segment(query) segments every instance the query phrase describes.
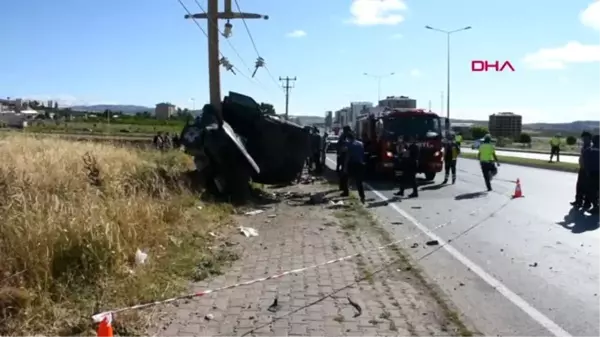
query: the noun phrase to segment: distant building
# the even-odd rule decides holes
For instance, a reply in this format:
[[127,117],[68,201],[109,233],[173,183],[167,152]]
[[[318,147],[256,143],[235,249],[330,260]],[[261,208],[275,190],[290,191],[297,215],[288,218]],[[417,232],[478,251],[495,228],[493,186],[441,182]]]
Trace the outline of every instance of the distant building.
[[373,103],[369,102],[351,102],[350,105],[350,109],[348,117],[348,124],[352,126],[354,126],[355,123],[358,117],[363,114],[368,114],[369,110],[369,109],[373,107]]
[[175,105],[168,103],[157,103],[155,109],[155,113],[156,119],[162,120],[166,120],[170,118],[171,116],[175,114],[176,110],[176,109]]
[[406,96],[389,96],[384,99],[379,101],[379,106],[393,109],[396,108],[402,108],[415,109],[417,106],[417,101]]
[[489,121],[488,128],[491,136],[496,137],[502,137],[513,138],[517,137],[521,134],[522,130],[522,116],[515,114],[511,112],[500,112],[500,113],[489,115]]

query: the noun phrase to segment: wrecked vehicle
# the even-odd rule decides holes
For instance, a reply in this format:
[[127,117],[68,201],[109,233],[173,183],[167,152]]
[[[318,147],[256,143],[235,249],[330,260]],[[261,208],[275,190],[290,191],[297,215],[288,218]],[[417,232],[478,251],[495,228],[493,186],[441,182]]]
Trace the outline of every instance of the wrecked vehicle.
[[233,195],[243,198],[248,192],[249,180],[265,184],[286,184],[292,182],[302,170],[309,151],[309,134],[296,124],[281,120],[274,116],[264,115],[259,109],[259,104],[250,97],[232,92],[225,98],[222,104],[223,121],[219,121],[216,111],[211,105],[206,105],[201,116],[185,126],[181,134],[181,141],[187,153],[193,156],[197,171],[203,178],[206,188],[212,192],[223,195]]

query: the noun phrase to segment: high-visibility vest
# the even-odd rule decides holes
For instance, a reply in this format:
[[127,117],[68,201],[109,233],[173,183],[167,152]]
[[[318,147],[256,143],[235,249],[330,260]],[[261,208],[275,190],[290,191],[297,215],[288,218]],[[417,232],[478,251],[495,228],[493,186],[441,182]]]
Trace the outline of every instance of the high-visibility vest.
[[560,138],[557,137],[553,137],[550,141],[551,145],[554,146],[559,146],[560,144]]
[[463,139],[464,138],[460,135],[456,135],[455,137],[455,141],[459,143],[461,143]]
[[479,160],[483,162],[490,162],[494,160],[495,149],[493,145],[488,143],[482,143],[479,148]]

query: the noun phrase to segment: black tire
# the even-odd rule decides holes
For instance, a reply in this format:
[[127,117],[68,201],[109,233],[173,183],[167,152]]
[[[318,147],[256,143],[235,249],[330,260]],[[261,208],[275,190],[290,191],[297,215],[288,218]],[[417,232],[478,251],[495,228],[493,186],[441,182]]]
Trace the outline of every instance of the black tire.
[[436,173],[434,172],[426,172],[425,175],[426,180],[434,180],[434,179],[436,175]]

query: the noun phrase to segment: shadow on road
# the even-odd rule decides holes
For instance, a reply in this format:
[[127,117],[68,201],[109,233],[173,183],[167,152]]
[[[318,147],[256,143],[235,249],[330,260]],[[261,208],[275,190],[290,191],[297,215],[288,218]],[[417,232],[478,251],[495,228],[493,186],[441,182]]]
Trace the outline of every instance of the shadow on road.
[[458,201],[460,200],[464,200],[480,198],[486,196],[488,193],[489,192],[482,191],[478,192],[466,193],[455,196],[455,198],[454,199]]
[[599,228],[599,219],[598,215],[587,215],[582,211],[574,207],[570,209],[568,214],[564,216],[564,220],[556,223],[566,229],[570,230],[574,234],[578,234],[583,233],[587,231],[593,231]]
[[420,190],[424,191],[431,190],[438,190],[447,186],[448,186],[448,184],[444,184],[440,183],[440,184],[426,186],[421,188]]

